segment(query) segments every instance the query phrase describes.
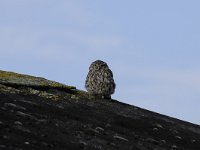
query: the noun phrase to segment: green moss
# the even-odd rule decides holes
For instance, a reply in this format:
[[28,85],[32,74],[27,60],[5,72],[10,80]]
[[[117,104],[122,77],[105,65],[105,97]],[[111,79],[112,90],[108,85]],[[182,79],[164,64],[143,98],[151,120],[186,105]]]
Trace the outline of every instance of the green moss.
[[17,78],[22,78],[27,77],[32,78],[30,77],[35,78],[32,76],[19,74],[17,73],[11,72],[1,71],[0,69],[0,79],[4,79]]
[[75,93],[78,97],[84,98],[88,98],[86,99],[90,98],[90,96],[87,92],[79,90],[76,90]]
[[53,87],[61,88],[68,89],[76,89],[76,87],[72,86],[66,86],[66,85],[55,82],[50,85]]
[[72,86],[68,86],[57,82],[48,80],[44,78],[31,76],[29,75],[18,74],[18,73],[2,71],[0,69],[0,84],[7,84],[20,85],[36,87],[45,87],[61,89],[66,90],[76,89],[76,88]]

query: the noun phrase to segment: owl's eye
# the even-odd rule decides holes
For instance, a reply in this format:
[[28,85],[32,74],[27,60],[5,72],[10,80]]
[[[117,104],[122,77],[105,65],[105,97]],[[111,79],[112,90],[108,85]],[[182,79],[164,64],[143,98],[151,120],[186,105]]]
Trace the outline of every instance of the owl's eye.
[[100,66],[96,66],[96,70],[99,70],[100,68]]

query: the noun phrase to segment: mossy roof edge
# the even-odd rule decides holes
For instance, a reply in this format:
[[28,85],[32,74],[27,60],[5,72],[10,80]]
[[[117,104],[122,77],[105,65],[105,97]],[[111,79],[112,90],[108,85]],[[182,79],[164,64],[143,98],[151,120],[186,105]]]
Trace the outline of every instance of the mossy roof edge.
[[0,70],[0,84],[11,85],[25,86],[38,87],[54,88],[59,89],[67,90],[76,89],[76,87],[72,86],[70,86],[57,82],[45,79],[46,78],[32,76],[30,75],[21,74],[13,72],[4,71]]

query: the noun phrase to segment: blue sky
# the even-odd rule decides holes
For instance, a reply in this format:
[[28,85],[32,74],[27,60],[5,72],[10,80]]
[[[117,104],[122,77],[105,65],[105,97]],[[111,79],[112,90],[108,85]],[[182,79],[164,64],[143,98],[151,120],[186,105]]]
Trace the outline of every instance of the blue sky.
[[200,0],[169,0],[165,1],[155,0],[127,0],[123,1],[117,0],[103,0],[99,1],[95,0],[32,0],[0,0],[0,70],[6,70],[43,77],[70,85],[76,86],[79,89],[84,89],[84,84],[90,63],[97,59],[101,59],[107,62],[114,74],[114,78],[117,85],[116,91],[112,98],[150,110],[191,122],[200,124],[200,58],[200,15]]

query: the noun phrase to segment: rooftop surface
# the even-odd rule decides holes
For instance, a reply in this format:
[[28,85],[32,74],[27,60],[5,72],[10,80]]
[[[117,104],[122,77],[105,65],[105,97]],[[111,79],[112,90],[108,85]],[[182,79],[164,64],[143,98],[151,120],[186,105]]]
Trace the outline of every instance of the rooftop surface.
[[76,89],[76,87],[66,85],[39,77],[19,74],[11,72],[0,71],[0,145],[0,149],[12,150],[41,149],[43,150],[48,149],[70,149],[113,150],[117,149],[130,150],[168,150],[172,149],[176,150],[196,150],[200,149],[200,126],[163,115],[126,104],[120,102],[116,100],[106,100],[88,96],[87,92]]

